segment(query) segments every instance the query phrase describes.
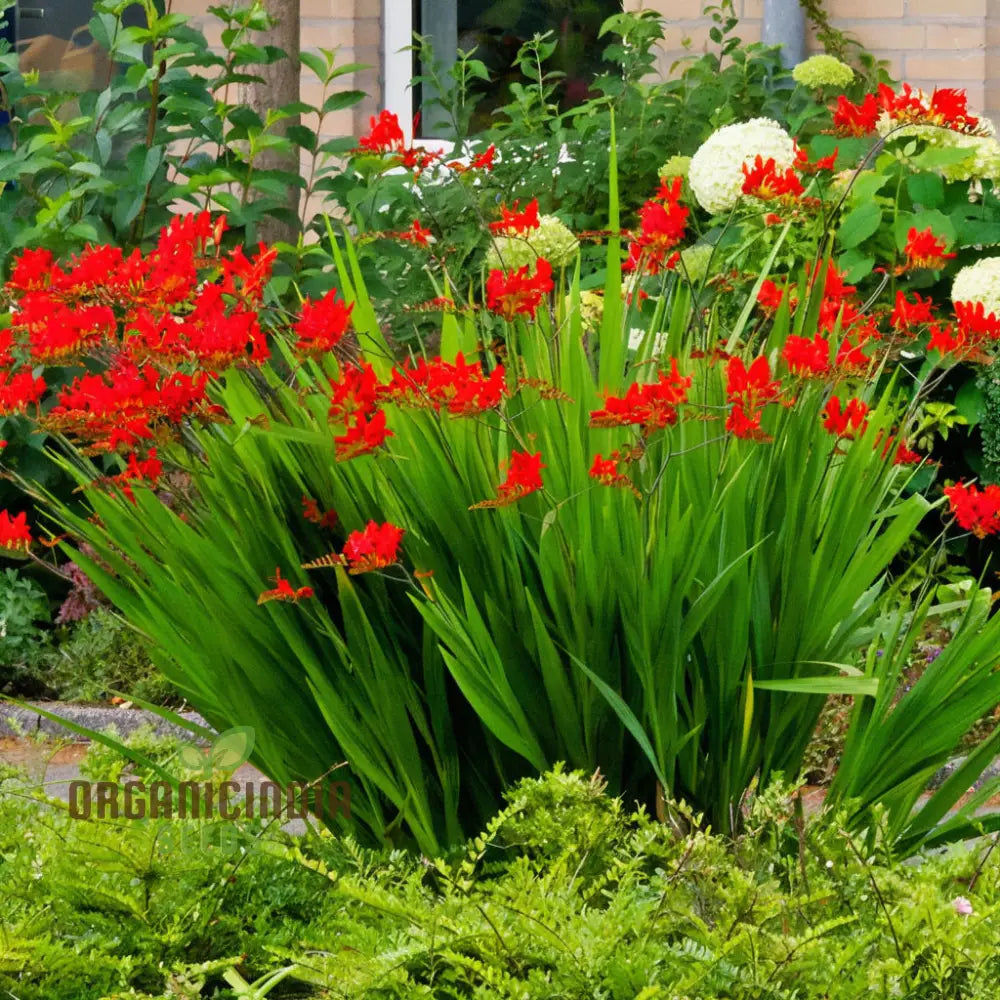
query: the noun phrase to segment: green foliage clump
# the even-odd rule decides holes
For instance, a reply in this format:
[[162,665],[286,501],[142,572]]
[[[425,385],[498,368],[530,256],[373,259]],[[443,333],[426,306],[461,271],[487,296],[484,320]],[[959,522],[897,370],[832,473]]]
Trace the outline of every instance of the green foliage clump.
[[[793,789],[776,784],[749,802],[745,832],[733,842],[702,831],[685,835],[600,794],[600,779],[560,771],[509,790],[507,806],[466,847],[443,859],[361,849],[352,841],[318,834],[299,838],[247,827],[235,851],[222,850],[217,833],[203,828],[181,848],[175,822],[75,822],[18,798],[0,816],[0,890],[8,901],[1,919],[0,987],[23,1000],[98,1000],[106,997],[286,997],[349,1000],[559,1000],[570,997],[718,1000],[857,1000],[870,996],[938,1000],[992,1000],[999,964],[995,946],[1000,909],[1000,861],[984,842],[902,866],[891,859],[877,820],[869,830],[847,836],[837,815],[824,819],[807,814]],[[580,831],[600,834],[580,843]]]

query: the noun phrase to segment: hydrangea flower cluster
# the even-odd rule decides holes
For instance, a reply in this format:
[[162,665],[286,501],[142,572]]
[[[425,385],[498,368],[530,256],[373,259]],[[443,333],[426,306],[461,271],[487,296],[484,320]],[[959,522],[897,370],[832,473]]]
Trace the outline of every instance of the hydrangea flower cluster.
[[792,167],[796,159],[795,143],[785,130],[775,121],[765,118],[757,118],[749,121],[725,126],[711,135],[692,157],[688,177],[688,182],[699,204],[709,213],[718,214],[729,211],[741,197],[745,176],[743,170],[744,165],[751,166],[759,155],[764,161],[773,160],[776,168],[782,170]]
[[794,81],[815,90],[824,87],[844,87],[851,83],[855,74],[851,67],[831,55],[825,54],[817,54],[799,63],[791,70]]
[[1000,316],[1000,257],[988,257],[980,260],[959,270],[954,279],[951,298],[954,303],[964,302],[979,303],[983,305],[985,313],[995,313]]
[[487,254],[486,267],[490,270],[517,270],[523,267],[534,268],[539,258],[544,258],[555,268],[565,267],[571,263],[579,246],[577,238],[562,221],[553,215],[539,215],[537,227],[522,235],[495,235]]

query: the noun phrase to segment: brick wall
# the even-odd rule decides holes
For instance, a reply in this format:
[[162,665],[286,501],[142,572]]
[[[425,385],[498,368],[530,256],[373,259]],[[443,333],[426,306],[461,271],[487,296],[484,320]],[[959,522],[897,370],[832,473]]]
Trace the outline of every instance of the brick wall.
[[[979,109],[1000,123],[1000,0],[825,0],[833,25],[853,34],[878,57],[888,60],[893,76],[925,89],[950,86],[966,89],[972,109]],[[667,35],[659,66],[665,73],[677,59],[690,52],[702,52],[708,43],[709,22],[701,17],[702,0],[625,0],[629,9],[644,7],[658,11],[668,18]],[[763,0],[735,0],[736,13],[742,18],[736,32],[746,42],[760,40]],[[685,51],[682,41],[689,38],[691,48]]]
[[[304,51],[321,49],[337,49],[337,64],[357,63],[366,64],[371,68],[340,77],[335,82],[336,89],[358,89],[370,94],[369,98],[354,107],[331,113],[324,122],[323,138],[356,134],[367,126],[368,117],[377,111],[381,60],[381,4],[376,0],[301,0],[301,47]],[[205,12],[205,0],[173,0],[172,11],[192,16],[192,25],[200,28],[213,46],[220,46],[221,27],[218,20]],[[304,102],[316,106],[321,105],[322,85],[307,68],[303,68],[300,96]],[[304,119],[304,123],[315,128],[315,120]]]

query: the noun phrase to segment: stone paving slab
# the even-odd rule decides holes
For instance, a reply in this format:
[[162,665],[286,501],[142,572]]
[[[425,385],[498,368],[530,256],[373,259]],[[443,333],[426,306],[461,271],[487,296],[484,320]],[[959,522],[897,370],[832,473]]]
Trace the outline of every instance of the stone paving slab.
[[[169,722],[152,712],[134,708],[98,706],[61,702],[33,702],[40,708],[60,716],[77,725],[95,731],[102,731],[110,726],[116,729],[120,738],[126,737],[142,726],[150,725],[157,734],[175,736],[189,742],[198,742],[189,731]],[[43,735],[59,738],[78,739],[76,735],[59,723],[25,707],[7,702],[0,702],[0,737],[28,737]],[[210,728],[203,718],[194,711],[176,713],[199,725]]]

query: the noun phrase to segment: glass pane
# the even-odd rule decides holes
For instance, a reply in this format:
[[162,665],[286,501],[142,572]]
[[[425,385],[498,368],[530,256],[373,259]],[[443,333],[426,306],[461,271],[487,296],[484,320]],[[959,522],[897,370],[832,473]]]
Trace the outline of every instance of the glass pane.
[[[14,14],[15,48],[19,55],[19,66],[22,72],[37,70],[48,87],[63,86],[71,90],[103,89],[108,84],[112,70],[107,53],[89,33],[88,23],[93,15],[93,0],[18,0]],[[134,5],[124,11],[122,20],[125,25],[141,25],[144,20],[141,8]]]
[[[562,110],[583,103],[590,95],[591,84],[596,76],[610,68],[600,56],[608,41],[598,38],[599,28],[606,18],[622,9],[621,0],[414,0],[414,20],[417,32],[431,37],[437,58],[447,63],[453,58],[457,47],[467,51],[476,47],[476,57],[486,63],[492,82],[474,81],[474,86],[482,96],[472,120],[472,130],[477,131],[488,125],[495,110],[511,102],[510,84],[521,79],[513,61],[520,46],[535,35],[551,31],[557,47],[545,68],[565,74],[557,89],[556,96]],[[415,94],[416,107],[430,95],[427,88]],[[441,134],[441,128],[424,129],[422,124],[420,135]],[[439,116],[432,110],[429,115],[431,123]]]

